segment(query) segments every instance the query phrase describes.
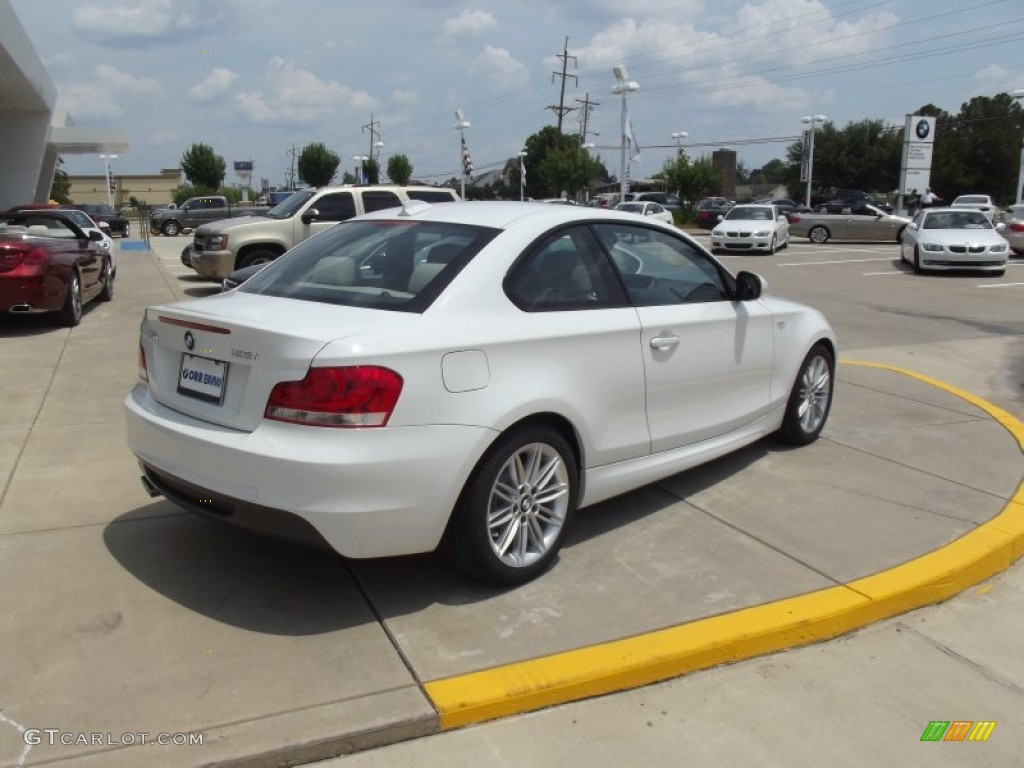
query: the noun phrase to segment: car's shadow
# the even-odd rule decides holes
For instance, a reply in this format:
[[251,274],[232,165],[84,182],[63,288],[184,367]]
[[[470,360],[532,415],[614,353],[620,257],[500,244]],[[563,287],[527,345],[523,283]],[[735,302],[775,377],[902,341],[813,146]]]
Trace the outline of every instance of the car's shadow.
[[[75,329],[62,325],[57,312],[41,312],[37,313],[0,313],[0,338],[13,338],[46,335]],[[88,322],[88,316],[101,302],[94,300],[83,305],[82,323]]]
[[[257,535],[198,518],[161,499],[159,510],[150,505],[125,514],[105,526],[103,537],[107,549],[126,570],[149,588],[186,608],[226,624],[261,633],[294,636],[318,634],[418,612],[432,605],[463,605],[492,600],[519,589],[539,591],[558,588],[561,581],[578,582],[587,559],[565,557],[538,580],[518,588],[498,588],[475,582],[434,554],[364,560],[347,560],[334,553]],[[721,459],[578,512],[563,551],[570,556],[573,549],[640,521],[730,478],[769,453],[787,449],[768,438]]]

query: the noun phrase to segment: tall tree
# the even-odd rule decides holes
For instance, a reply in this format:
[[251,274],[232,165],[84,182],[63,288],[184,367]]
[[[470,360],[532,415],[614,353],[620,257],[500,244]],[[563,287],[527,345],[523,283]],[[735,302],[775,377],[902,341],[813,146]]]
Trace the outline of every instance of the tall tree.
[[208,193],[216,191],[222,185],[226,172],[226,164],[222,156],[216,155],[212,147],[203,143],[196,143],[183,153],[180,164],[181,169],[191,185]]
[[555,126],[544,126],[541,130],[527,138],[525,145],[526,157],[524,158],[526,170],[526,196],[533,198],[547,198],[557,196],[559,192],[558,187],[551,182],[558,181],[539,172],[547,154],[559,146],[559,135]]
[[71,203],[70,192],[70,179],[66,171],[59,168],[55,171],[49,198],[59,203],[65,205]]
[[397,154],[390,157],[387,164],[387,175],[392,183],[402,186],[408,185],[412,176],[413,168],[407,156],[403,154]]
[[710,156],[702,156],[690,162],[684,155],[674,159],[667,160],[660,174],[666,183],[667,191],[675,192],[688,208],[694,201],[720,187],[721,183],[720,174],[715,170]]
[[297,162],[298,177],[309,186],[316,187],[326,186],[335,178],[340,161],[339,156],[320,142],[314,142],[305,146],[300,153]]

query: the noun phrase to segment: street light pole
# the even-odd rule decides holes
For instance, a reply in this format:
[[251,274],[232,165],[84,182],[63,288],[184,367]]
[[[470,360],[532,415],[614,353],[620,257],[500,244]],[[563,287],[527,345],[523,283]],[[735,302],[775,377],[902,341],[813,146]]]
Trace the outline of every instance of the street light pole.
[[100,157],[104,159],[105,173],[105,184],[107,191],[108,206],[113,207],[113,199],[112,195],[113,191],[111,181],[112,181],[110,160],[117,159],[119,155],[113,154],[100,154]]
[[809,145],[807,149],[808,155],[806,197],[805,204],[809,209],[811,206],[813,168],[815,125],[822,124],[828,119],[823,115],[802,116],[801,122],[809,125]]
[[625,65],[618,65],[613,68],[613,72],[616,79],[616,85],[612,87],[611,92],[617,95],[621,95],[622,106],[620,138],[620,202],[624,202],[627,191],[626,166],[626,146],[630,139],[627,135],[630,120],[628,112],[627,99],[628,93],[639,89],[639,85],[634,81],[630,81]]
[[688,133],[684,131],[679,131],[671,133],[671,137],[676,140],[677,150],[677,161],[682,155],[682,151],[681,140],[688,137]]
[[[1024,135],[1022,137],[1019,172],[1015,197],[1018,205],[1024,203]],[[1018,100],[1024,100],[1024,89],[1011,92],[1011,96]]]
[[520,172],[519,176],[520,184],[520,201],[525,201],[525,158],[527,155],[527,151],[520,151],[518,155],[520,162]]
[[353,160],[357,163],[357,184],[362,184],[364,180],[363,175],[363,163],[369,160],[368,156],[358,155],[360,156],[353,156]]
[[465,151],[464,129],[471,127],[471,124],[466,120],[462,109],[455,109],[456,122],[454,128],[458,130],[460,138],[459,151],[461,178],[460,196],[465,200],[465,186],[466,174]]

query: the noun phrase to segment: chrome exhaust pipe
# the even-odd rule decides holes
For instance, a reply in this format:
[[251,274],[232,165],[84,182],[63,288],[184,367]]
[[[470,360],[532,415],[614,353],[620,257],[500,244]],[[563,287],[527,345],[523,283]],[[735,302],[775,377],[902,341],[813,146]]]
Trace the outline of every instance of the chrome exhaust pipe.
[[9,311],[13,313],[27,313],[32,311],[32,305],[25,303],[17,304],[10,307]]

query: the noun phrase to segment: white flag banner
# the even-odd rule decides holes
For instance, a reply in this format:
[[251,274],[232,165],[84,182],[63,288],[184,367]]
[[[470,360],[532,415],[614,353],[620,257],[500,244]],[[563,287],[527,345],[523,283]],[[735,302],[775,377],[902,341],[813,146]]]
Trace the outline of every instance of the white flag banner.
[[628,108],[625,99],[623,99],[622,112],[622,135],[630,145],[630,160],[638,160],[640,157],[640,151],[639,146],[628,111]]

